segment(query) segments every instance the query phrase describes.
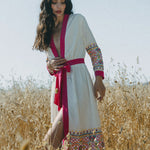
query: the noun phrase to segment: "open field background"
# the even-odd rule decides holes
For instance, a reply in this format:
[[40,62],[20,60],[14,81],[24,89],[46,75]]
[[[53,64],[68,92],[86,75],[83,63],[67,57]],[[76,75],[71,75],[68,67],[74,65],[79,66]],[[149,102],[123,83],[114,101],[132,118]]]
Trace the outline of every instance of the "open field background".
[[[110,81],[108,77],[105,82],[106,88],[106,95],[102,103],[98,103],[99,114],[101,121],[103,134],[104,134],[106,150],[150,150],[150,83],[148,82],[145,84],[141,83],[140,81],[135,83],[130,80],[126,74],[125,68],[118,71],[118,75],[115,79]],[[1,86],[0,93],[0,150],[18,150],[23,142],[26,140],[29,140],[29,149],[43,150],[42,144],[42,140],[48,129],[51,126],[50,121],[50,89],[42,86],[38,87],[34,79],[31,78],[25,81],[12,79],[13,84],[7,89],[3,89]],[[139,79],[138,74],[130,74],[135,79]]]
[[[105,75],[106,95],[102,103],[98,103],[98,107],[102,126],[102,129],[105,139],[106,150],[150,150],[150,69],[149,69],[150,59],[150,0],[72,0],[74,13],[82,14],[86,19],[91,30],[102,52],[104,60]],[[42,145],[42,140],[50,125],[50,88],[49,75],[46,69],[46,55],[37,51],[32,51],[32,47],[36,36],[36,28],[39,22],[40,6],[41,0],[1,0],[0,5],[0,48],[1,52],[0,59],[0,150],[19,150],[21,144],[25,142],[29,144],[29,149],[34,150],[43,150]],[[88,56],[84,59],[89,69],[92,71],[92,65]],[[113,67],[113,62],[124,62],[128,67],[123,66]],[[129,69],[136,61],[135,57],[137,57],[137,63],[135,68]],[[138,67],[141,67],[144,74],[139,74]],[[8,76],[14,72],[17,72],[17,74],[10,77]],[[29,74],[32,77],[25,79]],[[17,77],[19,73],[21,78]],[[41,80],[37,78],[41,77]]]

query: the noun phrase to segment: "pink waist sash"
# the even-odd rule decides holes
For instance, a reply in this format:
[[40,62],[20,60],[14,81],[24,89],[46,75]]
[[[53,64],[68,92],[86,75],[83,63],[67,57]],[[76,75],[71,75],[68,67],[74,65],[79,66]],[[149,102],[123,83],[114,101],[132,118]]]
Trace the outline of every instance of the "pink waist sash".
[[55,93],[54,103],[58,106],[58,112],[63,106],[63,118],[64,128],[64,132],[65,136],[66,136],[69,130],[69,120],[68,109],[68,105],[67,88],[67,76],[66,78],[67,72],[71,72],[71,65],[74,65],[84,63],[84,58],[77,58],[79,59],[75,59],[67,61],[64,67],[58,72],[54,74],[56,78],[56,82]]

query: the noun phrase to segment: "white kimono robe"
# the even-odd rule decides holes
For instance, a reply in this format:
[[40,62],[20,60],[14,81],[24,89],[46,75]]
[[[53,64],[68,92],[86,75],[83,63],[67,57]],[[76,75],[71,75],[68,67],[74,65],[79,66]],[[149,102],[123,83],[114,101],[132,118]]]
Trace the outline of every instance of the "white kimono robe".
[[[90,146],[93,149],[102,149],[104,146],[104,140],[103,135],[101,129],[101,124],[97,106],[97,101],[94,95],[93,90],[93,84],[90,75],[86,66],[83,62],[82,64],[71,65],[71,72],[67,72],[67,94],[68,110],[69,124],[68,131],[69,139],[65,139],[68,143],[70,148],[74,150],[81,148],[84,150],[87,150]],[[85,58],[86,51],[90,55],[95,73],[95,75],[100,75],[104,78],[104,71],[102,55],[101,50],[98,46],[84,17],[80,14],[70,14],[66,24],[66,29],[64,38],[65,40],[65,48],[64,57],[69,60],[80,58]],[[53,76],[51,94],[51,122],[53,122],[58,112],[58,107],[54,103],[55,90],[56,82],[56,78],[57,77]],[[49,46],[46,52],[46,54],[49,60],[55,57],[54,52]],[[64,149],[67,149],[66,143],[65,145],[63,145]],[[62,27],[62,31],[63,29],[65,27]]]

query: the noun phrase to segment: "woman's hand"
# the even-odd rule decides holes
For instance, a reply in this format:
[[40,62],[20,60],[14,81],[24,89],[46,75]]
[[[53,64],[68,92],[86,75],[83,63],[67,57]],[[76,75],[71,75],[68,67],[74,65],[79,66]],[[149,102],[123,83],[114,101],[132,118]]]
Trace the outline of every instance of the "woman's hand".
[[[102,78],[101,76],[96,76],[96,78],[94,86],[94,94],[97,100],[101,101],[105,95],[106,88],[105,87],[103,83]],[[100,97],[97,96],[100,95]]]
[[66,59],[65,58],[57,57],[55,58],[54,58],[50,60],[47,61],[47,67],[49,70],[50,71],[55,71],[53,70],[58,71],[63,67],[64,67],[64,65],[66,61]]

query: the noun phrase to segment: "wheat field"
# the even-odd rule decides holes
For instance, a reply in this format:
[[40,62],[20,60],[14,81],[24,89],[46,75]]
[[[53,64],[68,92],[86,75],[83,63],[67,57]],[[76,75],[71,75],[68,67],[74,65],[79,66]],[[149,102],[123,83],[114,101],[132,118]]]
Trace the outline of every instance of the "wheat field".
[[[106,150],[150,150],[150,83],[144,84],[138,81],[135,85],[130,79],[126,78],[125,71],[118,77],[112,81],[113,85],[109,82],[109,78],[105,84],[106,88],[106,92],[105,97],[102,102],[98,102],[98,108],[101,121],[102,130],[104,135],[105,147]],[[24,82],[20,80],[18,81],[14,81],[11,87],[7,90],[2,88],[0,90],[0,150],[16,150],[23,149],[40,150],[44,150],[43,142],[42,141],[46,133],[51,126],[50,119],[50,88],[41,87],[37,87],[33,79],[29,79]]]

